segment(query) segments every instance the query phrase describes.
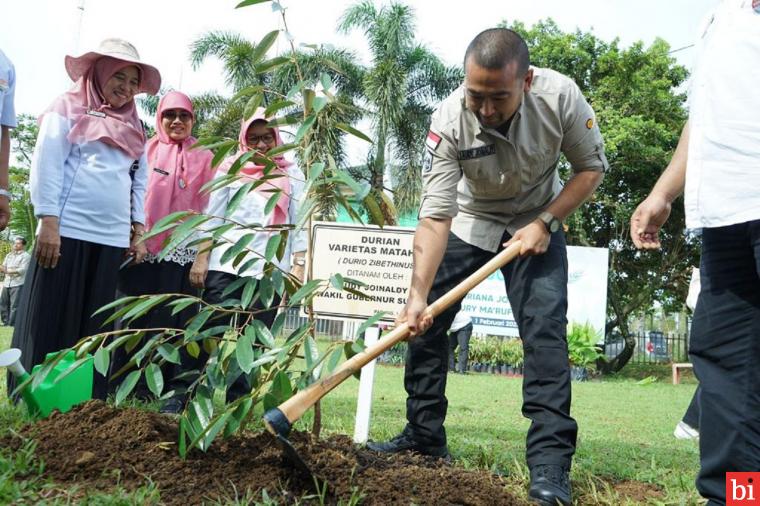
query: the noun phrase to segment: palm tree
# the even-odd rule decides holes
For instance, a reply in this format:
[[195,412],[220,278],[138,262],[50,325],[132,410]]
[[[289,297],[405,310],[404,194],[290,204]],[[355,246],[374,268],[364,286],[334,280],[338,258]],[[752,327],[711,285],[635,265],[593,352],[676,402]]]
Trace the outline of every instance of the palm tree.
[[[448,67],[431,51],[415,41],[414,11],[411,7],[395,2],[377,9],[371,0],[365,0],[348,8],[341,17],[338,26],[339,31],[347,33],[354,29],[361,29],[367,38],[372,56],[372,65],[363,72],[362,88],[373,130],[374,145],[362,170],[377,197],[384,195],[384,178],[390,175],[395,187],[394,201],[401,215],[418,207],[421,187],[421,162],[424,136],[429,124],[429,118],[435,104],[446,96],[462,82],[463,74],[459,67]],[[379,201],[388,224],[395,223],[394,211],[380,197]],[[394,160],[394,169],[388,174],[389,159]]]

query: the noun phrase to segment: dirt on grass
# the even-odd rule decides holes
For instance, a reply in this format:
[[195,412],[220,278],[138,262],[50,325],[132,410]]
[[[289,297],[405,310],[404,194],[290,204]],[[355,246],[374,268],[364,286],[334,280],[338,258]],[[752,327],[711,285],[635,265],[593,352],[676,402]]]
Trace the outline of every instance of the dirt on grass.
[[[194,449],[184,461],[177,455],[177,421],[157,413],[133,409],[115,409],[100,401],[90,401],[65,414],[55,413],[48,418],[23,428],[22,436],[37,441],[36,454],[45,462],[45,475],[57,483],[76,485],[84,489],[108,491],[118,484],[127,489],[135,489],[152,480],[160,492],[162,504],[187,505],[233,498],[250,490],[260,499],[262,490],[281,503],[294,503],[315,493],[313,481],[303,476],[284,456],[271,435],[264,433],[246,434],[216,441],[206,453]],[[326,504],[347,503],[362,497],[361,504],[374,505],[404,504],[525,505],[524,501],[511,495],[502,479],[482,470],[467,470],[418,455],[380,455],[357,446],[347,436],[332,436],[326,439],[316,439],[305,433],[292,433],[289,438],[320,481],[328,486],[322,499]],[[22,440],[8,436],[0,440],[0,446],[20,447]]]

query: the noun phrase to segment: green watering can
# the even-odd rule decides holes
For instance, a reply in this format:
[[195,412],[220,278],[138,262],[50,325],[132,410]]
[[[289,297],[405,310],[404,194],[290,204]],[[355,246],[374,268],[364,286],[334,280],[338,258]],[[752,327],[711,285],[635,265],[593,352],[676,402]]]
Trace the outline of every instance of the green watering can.
[[[33,389],[31,383],[27,384],[20,393],[31,416],[45,418],[55,409],[61,412],[67,412],[74,406],[92,398],[93,376],[93,358],[89,355],[75,370],[56,382],[56,379],[76,361],[75,351],[71,350],[60,360],[41,383]],[[19,361],[21,354],[19,349],[12,348],[0,353],[0,367],[6,367],[8,371],[14,375],[18,384],[28,380],[30,376]],[[32,369],[32,374],[36,373],[43,365],[39,364]],[[52,359],[58,352],[46,355],[46,360]]]

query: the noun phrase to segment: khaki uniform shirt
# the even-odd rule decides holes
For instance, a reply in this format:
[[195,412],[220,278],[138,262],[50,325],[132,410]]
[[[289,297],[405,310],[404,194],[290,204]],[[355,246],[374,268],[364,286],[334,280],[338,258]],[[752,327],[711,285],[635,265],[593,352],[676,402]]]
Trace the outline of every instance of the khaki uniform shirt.
[[23,286],[25,275],[31,259],[31,255],[25,251],[18,252],[12,251],[8,253],[3,262],[4,267],[13,272],[4,274],[3,285],[5,287],[14,287]]
[[466,108],[464,86],[460,87],[442,103],[432,116],[431,128],[426,141],[427,151],[423,165],[423,190],[419,218],[452,218],[452,233],[468,243],[488,251],[498,251],[505,230],[512,234],[535,219],[557,196],[562,188],[557,169],[560,153],[564,153],[574,172],[587,171],[606,171],[608,167],[602,139],[594,113],[577,86],[570,78],[549,69],[534,68],[534,76],[531,88],[515,115],[505,136],[494,129],[483,127],[475,114]]

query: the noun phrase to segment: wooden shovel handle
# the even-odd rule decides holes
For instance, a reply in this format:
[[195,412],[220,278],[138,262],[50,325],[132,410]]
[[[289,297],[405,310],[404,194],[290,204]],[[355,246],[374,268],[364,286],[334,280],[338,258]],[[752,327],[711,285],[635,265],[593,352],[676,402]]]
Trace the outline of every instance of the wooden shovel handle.
[[[325,395],[370,362],[399,342],[406,339],[409,334],[408,324],[404,323],[361,352],[357,354],[342,364],[330,375],[300,391],[281,404],[278,408],[285,416],[291,424],[298,420],[303,414]],[[446,309],[464,296],[482,281],[515,258],[520,253],[521,241],[516,241],[507,248],[503,250],[475,272],[430,305],[425,311],[435,318]]]

